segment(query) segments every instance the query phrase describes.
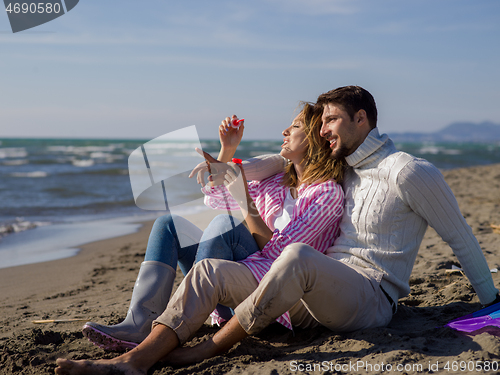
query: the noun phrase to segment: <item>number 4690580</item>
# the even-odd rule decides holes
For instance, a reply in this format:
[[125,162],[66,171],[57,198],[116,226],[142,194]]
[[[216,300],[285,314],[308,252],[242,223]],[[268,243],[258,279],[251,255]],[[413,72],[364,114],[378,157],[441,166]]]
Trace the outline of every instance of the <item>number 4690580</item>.
[[42,13],[56,13],[56,14],[61,12],[61,5],[58,3],[53,4],[51,3],[37,3],[39,4],[33,3],[9,3],[6,8],[6,13],[13,13],[17,14],[21,13],[25,14],[29,13],[33,14],[37,13],[41,14]]

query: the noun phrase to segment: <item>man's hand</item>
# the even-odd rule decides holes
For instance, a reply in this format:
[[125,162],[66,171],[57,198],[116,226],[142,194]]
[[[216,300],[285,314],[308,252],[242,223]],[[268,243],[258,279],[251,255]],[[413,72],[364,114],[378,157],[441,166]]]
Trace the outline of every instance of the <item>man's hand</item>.
[[483,308],[487,307],[492,306],[492,305],[500,302],[500,294],[497,293],[496,298],[491,302],[485,305],[483,305]]
[[240,207],[244,217],[246,218],[248,211],[248,204],[251,199],[248,193],[248,185],[243,172],[242,168],[234,162],[230,162],[226,164],[230,167],[224,177],[225,179],[224,184],[231,195]]

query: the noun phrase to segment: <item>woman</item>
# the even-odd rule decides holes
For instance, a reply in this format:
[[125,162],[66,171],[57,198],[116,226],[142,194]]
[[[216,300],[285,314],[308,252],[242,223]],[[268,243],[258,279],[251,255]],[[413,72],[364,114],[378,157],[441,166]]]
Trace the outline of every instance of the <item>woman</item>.
[[[283,133],[285,137],[280,155],[289,160],[286,171],[261,181],[253,181],[247,184],[245,178],[238,178],[237,173],[239,168],[234,165],[226,174],[224,186],[212,187],[205,186],[202,191],[206,194],[205,204],[215,209],[241,209],[253,238],[261,250],[240,261],[248,267],[258,282],[264,277],[273,262],[287,245],[300,242],[308,244],[319,251],[325,252],[337,236],[339,220],[343,212],[343,193],[337,182],[343,178],[343,164],[330,158],[330,150],[324,139],[319,136],[320,119],[313,106],[305,103],[300,113]],[[289,314],[287,313],[276,320],[288,328],[292,327]],[[212,314],[213,322],[219,323],[227,318]],[[259,213],[252,215],[249,211],[253,205]],[[229,230],[229,220],[225,220],[226,226],[221,230]],[[226,187],[231,196],[227,198]],[[321,207],[325,209],[323,215]]]
[[[246,203],[253,201],[258,212],[254,215],[245,215],[250,230],[226,214],[214,219],[203,233],[185,219],[166,215],[155,222],[149,240],[144,262],[141,266],[125,321],[115,326],[105,326],[90,322],[86,323],[83,330],[85,336],[97,345],[109,350],[122,350],[134,347],[150,333],[151,322],[166,308],[175,276],[177,262],[185,275],[194,263],[205,258],[215,258],[239,261],[256,252],[245,262],[258,282],[286,245],[296,242],[304,242],[323,252],[332,243],[338,232],[338,224],[343,208],[343,195],[340,187],[335,180],[340,181],[343,173],[343,165],[329,158],[330,151],[326,141],[319,136],[320,116],[311,104],[304,104],[302,110],[289,127],[283,131],[284,139],[281,155],[290,160],[286,172],[260,182],[242,183],[243,189],[237,189],[236,175],[227,179],[232,181],[228,186],[231,197],[223,186],[204,187],[207,205],[219,209],[237,209],[248,210]],[[218,160],[225,162],[231,159],[242,137],[243,125],[237,130],[230,128],[231,119],[227,118],[220,124],[219,133],[222,147]],[[228,319],[231,315],[220,307],[217,321]],[[286,314],[277,320],[291,329],[289,318]],[[328,207],[330,215],[321,215],[317,208],[322,205]],[[224,170],[225,164],[212,160],[213,169]],[[193,244],[183,248],[179,237]],[[237,172],[239,167],[232,166]]]

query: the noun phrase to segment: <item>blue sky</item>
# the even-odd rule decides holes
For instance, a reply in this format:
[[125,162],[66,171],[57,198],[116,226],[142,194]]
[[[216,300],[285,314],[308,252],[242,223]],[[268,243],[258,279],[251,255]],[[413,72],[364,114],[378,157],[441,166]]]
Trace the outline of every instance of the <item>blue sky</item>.
[[379,127],[382,132],[434,131],[456,121],[492,121],[500,124],[500,1],[426,0],[414,1],[386,0],[260,0],[250,1],[82,0],[73,10],[52,22],[20,33],[12,34],[6,13],[0,15],[0,137],[129,138],[149,139],[195,124],[201,138],[216,138],[218,125],[223,117],[234,113],[246,119],[245,139],[281,139],[281,131],[287,127],[300,100],[315,101],[318,95],[336,87],[352,84],[363,86],[373,94],[379,107]]

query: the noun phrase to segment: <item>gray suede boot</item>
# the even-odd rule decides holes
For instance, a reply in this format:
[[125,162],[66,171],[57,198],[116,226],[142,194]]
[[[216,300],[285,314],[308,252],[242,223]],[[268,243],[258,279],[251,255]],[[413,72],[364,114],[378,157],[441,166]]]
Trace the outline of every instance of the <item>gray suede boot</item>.
[[124,351],[135,347],[146,338],[151,331],[152,322],[164,311],[168,303],[172,289],[176,273],[172,267],[164,263],[156,261],[146,261],[141,264],[139,272],[133,291],[129,309],[124,321],[118,324],[110,326],[101,325],[93,322],[87,322],[84,326],[82,332],[92,343],[106,350],[113,351]]

